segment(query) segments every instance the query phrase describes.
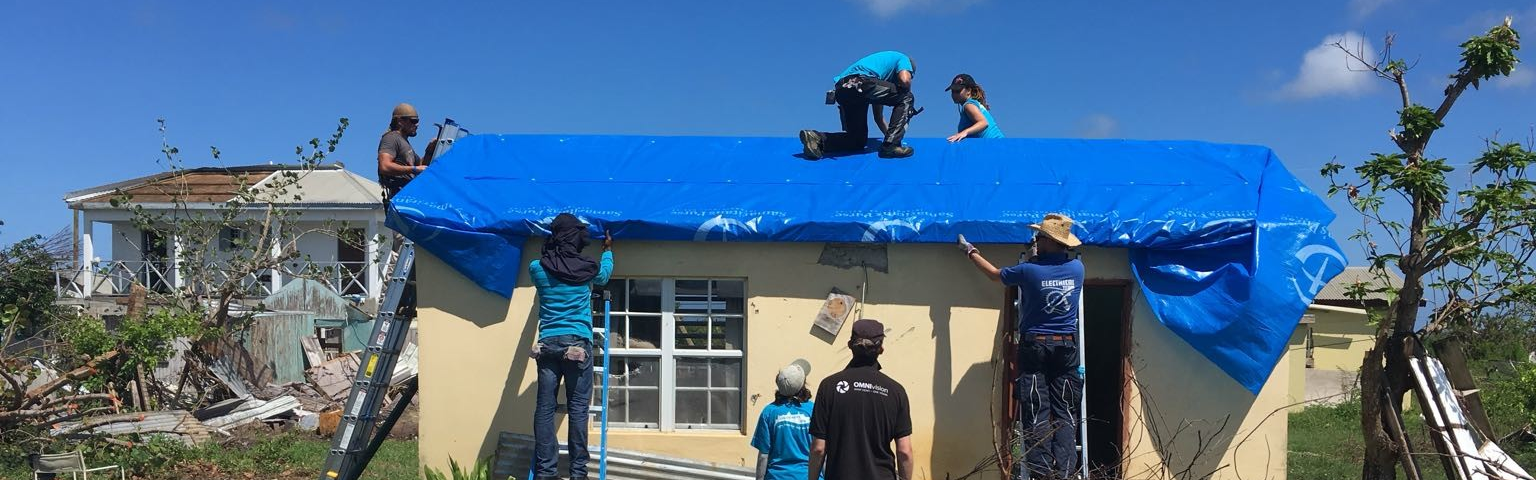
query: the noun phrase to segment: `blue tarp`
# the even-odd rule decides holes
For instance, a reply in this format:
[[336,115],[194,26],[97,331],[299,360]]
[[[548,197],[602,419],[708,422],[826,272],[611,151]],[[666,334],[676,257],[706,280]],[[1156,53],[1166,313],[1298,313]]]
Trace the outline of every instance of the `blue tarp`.
[[1181,141],[1068,140],[1015,138],[947,143],[940,139],[914,139],[917,156],[893,161],[867,153],[810,161],[798,158],[799,142],[784,138],[513,135],[478,135],[462,139],[395,198],[390,225],[488,290],[509,297],[522,271],[520,250],[529,236],[546,235],[545,225],[558,213],[571,212],[624,240],[787,242],[953,242],[959,232],[978,243],[1022,243],[1034,235],[1026,226],[1051,212],[1063,212],[1078,221],[1075,231],[1088,245],[1129,249],[1133,271],[1159,320],[1244,386],[1256,394],[1284,352],[1290,336],[1312,298],[1346,263],[1326,228],[1335,215],[1264,147]]

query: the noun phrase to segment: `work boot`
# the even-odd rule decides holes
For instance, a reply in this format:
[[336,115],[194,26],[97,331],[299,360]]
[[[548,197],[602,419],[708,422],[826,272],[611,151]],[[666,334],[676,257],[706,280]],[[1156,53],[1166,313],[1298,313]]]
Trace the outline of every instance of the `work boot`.
[[905,158],[914,155],[914,149],[908,146],[897,144],[882,144],[877,155],[882,158]]
[[799,133],[799,138],[803,145],[803,155],[807,158],[813,160],[819,159],[823,157],[822,143],[824,140],[824,135],[814,130],[801,130]]

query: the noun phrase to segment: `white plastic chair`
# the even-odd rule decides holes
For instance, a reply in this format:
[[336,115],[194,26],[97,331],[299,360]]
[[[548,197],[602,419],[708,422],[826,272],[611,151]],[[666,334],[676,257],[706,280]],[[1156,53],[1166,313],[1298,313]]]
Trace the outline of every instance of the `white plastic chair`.
[[34,480],[40,479],[42,474],[51,474],[57,477],[68,473],[72,479],[81,480],[89,480],[89,473],[115,469],[119,472],[120,480],[126,480],[126,475],[123,469],[116,465],[93,468],[87,468],[81,452],[77,451],[72,453],[54,454],[41,454],[33,459]]

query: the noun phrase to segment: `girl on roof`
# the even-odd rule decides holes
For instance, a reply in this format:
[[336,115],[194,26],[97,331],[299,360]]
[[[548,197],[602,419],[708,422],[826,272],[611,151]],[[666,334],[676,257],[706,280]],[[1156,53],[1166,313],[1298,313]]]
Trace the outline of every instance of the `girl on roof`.
[[987,103],[985,92],[971,75],[962,73],[956,76],[945,90],[950,92],[953,101],[960,106],[958,132],[946,138],[950,142],[957,142],[966,138],[1005,138],[1003,133],[993,118]]

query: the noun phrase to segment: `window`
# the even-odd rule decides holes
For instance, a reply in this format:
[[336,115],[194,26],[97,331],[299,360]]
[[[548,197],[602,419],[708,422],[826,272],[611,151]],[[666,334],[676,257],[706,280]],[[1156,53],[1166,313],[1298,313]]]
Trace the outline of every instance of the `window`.
[[[616,426],[668,431],[686,429],[740,429],[743,421],[743,359],[745,336],[745,280],[722,279],[612,279],[606,289],[613,296],[608,342],[611,349],[609,422]],[[601,327],[603,306],[601,298],[594,298],[594,326]],[[600,382],[593,387],[600,393]]]
[[236,227],[223,227],[220,232],[220,247],[222,251],[233,251],[246,246],[248,239],[244,230]]

